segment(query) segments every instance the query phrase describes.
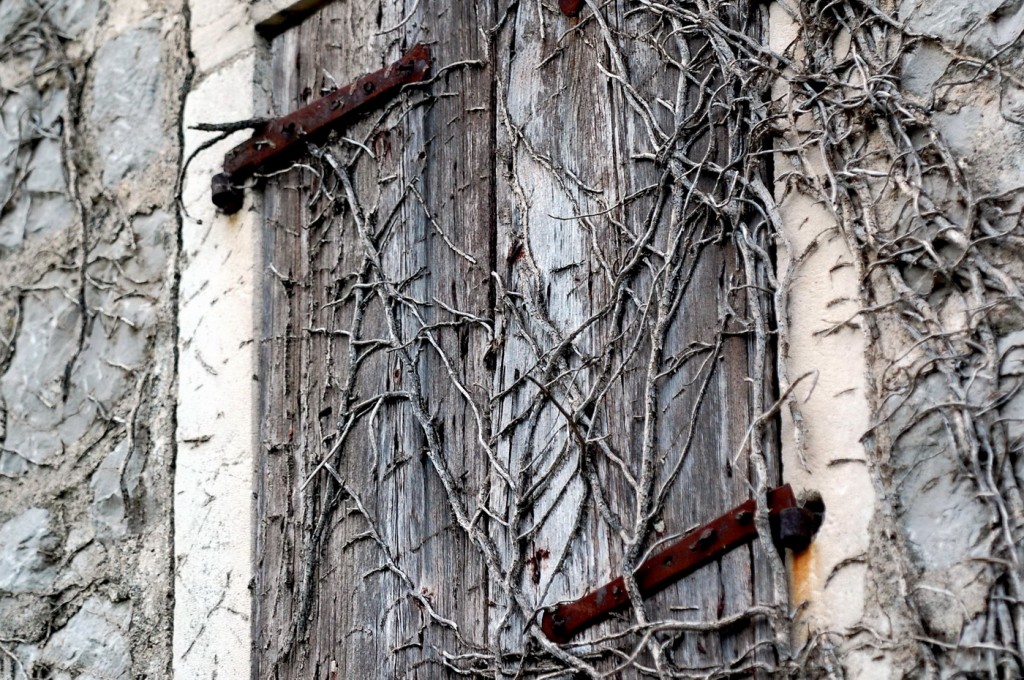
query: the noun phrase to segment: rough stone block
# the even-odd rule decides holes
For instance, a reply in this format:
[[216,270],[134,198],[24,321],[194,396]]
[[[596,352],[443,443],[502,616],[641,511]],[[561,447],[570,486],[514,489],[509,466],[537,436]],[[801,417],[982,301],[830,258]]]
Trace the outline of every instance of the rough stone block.
[[56,552],[60,546],[60,542],[50,529],[50,514],[46,509],[35,507],[26,510],[0,526],[0,590],[15,593],[46,593],[56,578]]
[[149,162],[164,145],[163,127],[164,115],[160,94],[161,86],[161,44],[156,25],[152,24],[125,33],[106,43],[96,53],[94,71],[96,75],[92,91],[93,99],[90,122],[97,135],[97,147],[103,167],[102,180],[105,186],[114,187],[130,174],[144,170]]
[[74,678],[78,680],[101,680],[126,679],[131,677],[131,656],[126,635],[131,621],[131,607],[129,602],[111,602],[94,595],[87,600],[81,608],[64,627],[53,635],[43,649],[36,666],[44,665],[57,672],[53,678]]
[[22,330],[18,335],[14,355],[7,370],[0,379],[0,395],[7,411],[7,436],[0,457],[0,469],[5,469],[4,459],[14,454],[39,465],[63,448],[58,427],[62,419],[66,368],[76,353],[81,320],[80,310],[70,299],[66,291],[56,289],[33,292],[23,298],[21,317]]
[[91,485],[93,491],[92,514],[98,537],[105,538],[122,538],[127,532],[125,493],[132,495],[138,488],[142,470],[143,458],[130,452],[127,440],[122,442],[103,461],[92,476]]
[[58,1],[46,4],[45,10],[47,18],[64,37],[77,37],[91,26],[96,24],[101,18],[101,12],[105,5],[98,0],[58,0]]

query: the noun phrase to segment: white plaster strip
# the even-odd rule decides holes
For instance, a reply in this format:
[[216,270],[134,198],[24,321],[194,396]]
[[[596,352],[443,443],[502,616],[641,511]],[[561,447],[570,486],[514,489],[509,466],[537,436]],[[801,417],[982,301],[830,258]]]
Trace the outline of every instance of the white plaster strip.
[[[784,185],[776,187],[783,224],[779,253],[780,280],[792,278],[787,296],[788,352],[781,358],[790,381],[810,373],[794,391],[800,422],[795,424],[792,411],[782,409],[783,477],[799,491],[813,489],[821,493],[826,506],[825,520],[810,549],[791,562],[791,597],[793,606],[804,604],[797,628],[798,644],[817,632],[846,630],[861,621],[865,607],[866,565],[856,559],[865,557],[869,542],[869,529],[875,506],[875,492],[865,463],[866,453],[860,440],[870,424],[865,334],[856,315],[861,307],[858,266],[831,213],[822,204],[794,191],[783,196]],[[771,4],[770,48],[783,53],[798,36],[791,17],[796,9],[785,9],[786,1]],[[812,121],[799,119],[781,142],[796,145],[804,139],[800,128]],[[788,156],[776,154],[776,171],[779,175],[804,169],[791,166]],[[784,98],[788,84],[780,80],[774,94]],[[852,667],[853,677],[884,677],[880,675],[863,675]],[[847,322],[851,322],[830,333],[823,332]]]
[[[184,210],[179,312],[179,378],[177,420],[177,460],[175,478],[175,590],[173,664],[175,678],[245,678],[249,675],[253,516],[253,485],[257,398],[254,296],[256,287],[260,220],[249,191],[244,209],[232,217],[216,212],[210,200],[210,177],[219,172],[225,151],[248,135],[244,131],[199,154],[188,167],[183,194]],[[257,115],[254,85],[258,40],[248,7],[243,0],[191,2],[191,42],[196,70],[184,111],[185,158],[213,134],[188,129],[194,124],[243,120]]]
[[[253,574],[254,492],[255,453],[258,445],[258,404],[256,318],[261,222],[255,191],[247,191],[244,209],[231,217],[215,211],[210,198],[210,178],[221,170],[224,153],[251,133],[244,130],[201,152],[189,163],[183,189],[183,233],[179,312],[179,377],[177,419],[178,452],[175,479],[175,588],[173,666],[175,679],[248,678],[251,666],[251,582]],[[309,11],[324,0],[209,0],[191,3],[191,45],[196,70],[183,115],[184,159],[213,134],[190,130],[194,124],[238,121],[266,114],[265,47],[256,27],[278,25],[292,15]]]

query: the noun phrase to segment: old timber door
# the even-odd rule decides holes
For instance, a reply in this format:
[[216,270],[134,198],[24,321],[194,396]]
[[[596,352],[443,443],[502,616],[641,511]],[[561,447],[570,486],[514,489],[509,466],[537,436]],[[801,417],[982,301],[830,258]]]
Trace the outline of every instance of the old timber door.
[[749,123],[759,106],[757,84],[743,81],[744,65],[760,38],[758,11],[742,2],[685,8],[612,1],[567,18],[550,2],[346,2],[328,4],[272,40],[274,103],[280,115],[395,60],[417,41],[431,45],[433,80],[402,92],[266,181],[261,372],[263,430],[259,466],[254,678],[516,677],[679,675],[716,668],[770,668],[786,650],[769,614],[786,599],[777,557],[757,544],[736,551],[561,647],[549,643],[535,625],[542,607],[578,596],[639,564],[650,547],[726,510],[777,481],[776,444],[769,418],[756,419],[772,402],[771,252],[756,200],[763,195]]

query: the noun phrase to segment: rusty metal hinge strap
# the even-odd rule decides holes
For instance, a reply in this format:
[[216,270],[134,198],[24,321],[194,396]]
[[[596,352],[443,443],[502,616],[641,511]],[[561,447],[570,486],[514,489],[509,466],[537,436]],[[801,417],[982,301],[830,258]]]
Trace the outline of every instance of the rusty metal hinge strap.
[[[756,501],[751,499],[693,531],[645,560],[634,573],[641,595],[646,598],[730,551],[756,538],[757,532],[754,520]],[[541,622],[541,629],[549,639],[557,643],[566,643],[579,632],[599,622],[615,611],[625,608],[629,601],[623,577],[618,578],[572,602],[558,604],[545,609]],[[823,508],[818,505],[801,506],[797,501],[789,484],[768,491],[767,497],[771,528],[776,545],[798,551],[806,548],[821,522]]]
[[235,147],[225,155],[223,171],[212,178],[212,200],[220,209],[229,214],[236,212],[241,208],[243,196],[240,184],[259,170],[279,167],[301,155],[306,148],[306,143],[358,113],[398,92],[403,85],[426,80],[431,64],[430,50],[426,45],[417,44],[396,62],[385,68],[363,76],[350,85],[339,89],[291,113],[270,121],[256,130],[251,138]]

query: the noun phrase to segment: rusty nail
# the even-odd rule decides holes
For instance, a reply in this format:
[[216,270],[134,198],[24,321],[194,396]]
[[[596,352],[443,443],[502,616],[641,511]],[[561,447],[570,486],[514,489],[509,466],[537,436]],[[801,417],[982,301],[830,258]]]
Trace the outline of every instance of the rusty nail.
[[584,0],[559,0],[559,7],[563,14],[570,17],[575,17],[580,13],[584,4]]

